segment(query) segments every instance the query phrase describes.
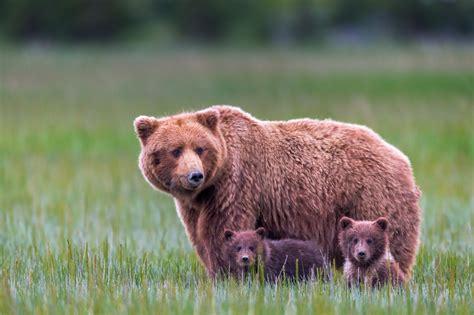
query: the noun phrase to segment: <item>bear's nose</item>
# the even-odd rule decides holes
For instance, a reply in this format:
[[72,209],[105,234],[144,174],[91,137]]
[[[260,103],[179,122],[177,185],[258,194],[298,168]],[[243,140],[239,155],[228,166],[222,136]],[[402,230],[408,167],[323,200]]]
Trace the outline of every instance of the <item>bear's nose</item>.
[[243,256],[242,259],[243,262],[248,262],[249,261],[249,257],[247,256]]
[[365,258],[366,254],[364,251],[360,251],[359,253],[358,251],[358,257],[361,258]]
[[198,186],[203,180],[204,176],[201,172],[197,171],[192,171],[188,176],[188,181],[191,186]]

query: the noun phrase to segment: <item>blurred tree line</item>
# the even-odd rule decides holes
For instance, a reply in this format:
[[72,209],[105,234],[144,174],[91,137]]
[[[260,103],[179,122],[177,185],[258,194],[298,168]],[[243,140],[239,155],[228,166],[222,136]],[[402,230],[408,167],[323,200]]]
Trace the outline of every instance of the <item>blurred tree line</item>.
[[153,24],[164,25],[175,35],[196,40],[218,41],[231,38],[238,38],[260,42],[289,41],[308,41],[324,37],[331,32],[384,32],[393,36],[409,37],[417,35],[471,37],[474,33],[474,0],[292,0],[103,0],[0,0],[0,32],[7,38],[13,40],[38,39],[59,40],[98,40],[113,39],[120,35],[138,28]]

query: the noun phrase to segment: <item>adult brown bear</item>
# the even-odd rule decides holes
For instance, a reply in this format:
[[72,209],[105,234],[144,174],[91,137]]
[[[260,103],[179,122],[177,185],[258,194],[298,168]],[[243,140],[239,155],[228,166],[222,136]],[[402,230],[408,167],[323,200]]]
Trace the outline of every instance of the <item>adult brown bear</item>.
[[260,121],[236,107],[226,106],[215,106],[205,110],[161,118],[141,116],[135,119],[134,125],[141,144],[139,166],[145,178],[154,188],[169,193],[174,197],[178,213],[185,227],[188,236],[211,276],[225,271],[224,229],[249,230],[264,227],[273,239],[288,238],[314,240],[320,244],[330,260],[334,260],[338,267],[342,266],[343,260],[338,244],[338,222],[341,217],[347,216],[357,220],[374,220],[382,215],[390,220],[389,240],[394,258],[398,261],[403,272],[409,275],[414,262],[420,233],[421,210],[418,204],[420,194],[415,183],[408,158],[397,149],[366,127],[327,120],[302,119],[286,121]]

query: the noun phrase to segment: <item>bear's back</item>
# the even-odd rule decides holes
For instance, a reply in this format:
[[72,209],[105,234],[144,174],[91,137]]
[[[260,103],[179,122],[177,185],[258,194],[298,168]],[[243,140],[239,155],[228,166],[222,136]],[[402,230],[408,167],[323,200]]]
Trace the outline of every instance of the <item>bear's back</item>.
[[[331,158],[353,159],[366,159],[368,154],[370,158],[380,159],[380,164],[390,163],[390,167],[398,168],[400,167],[410,169],[411,164],[407,156],[397,148],[387,142],[371,129],[363,125],[335,121],[330,119],[321,120],[306,118],[283,121],[272,121],[260,120],[236,107],[224,105],[225,106],[214,106],[221,114],[222,123],[227,126],[228,139],[232,141],[245,139],[251,139],[246,144],[252,143],[260,149],[270,152],[273,157],[280,152],[285,160],[293,156],[303,154],[310,148],[313,152],[319,152],[319,162],[324,161],[325,154],[329,153],[329,163]],[[246,137],[235,137],[235,132]],[[309,158],[307,153],[304,158]]]

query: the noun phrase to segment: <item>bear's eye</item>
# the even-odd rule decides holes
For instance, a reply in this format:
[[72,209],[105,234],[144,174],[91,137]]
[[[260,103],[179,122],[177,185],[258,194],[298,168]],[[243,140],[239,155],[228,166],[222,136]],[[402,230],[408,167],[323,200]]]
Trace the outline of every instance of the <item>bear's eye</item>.
[[177,158],[181,155],[182,151],[182,149],[181,148],[177,148],[175,149],[171,152],[174,157]]
[[254,251],[254,247],[253,246],[249,246],[249,250],[252,251]]
[[152,159],[152,164],[155,165],[155,166],[160,164],[160,160],[159,153],[156,152],[151,155]]
[[357,244],[359,240],[357,239],[359,238],[354,238],[353,241],[354,244]]
[[239,251],[243,248],[241,246],[237,246],[237,251]]
[[373,241],[370,237],[368,240],[367,238],[367,242],[366,240],[367,244],[370,244],[368,245],[372,244]]
[[201,155],[204,153],[205,149],[201,147],[197,147],[195,150],[196,154]]

